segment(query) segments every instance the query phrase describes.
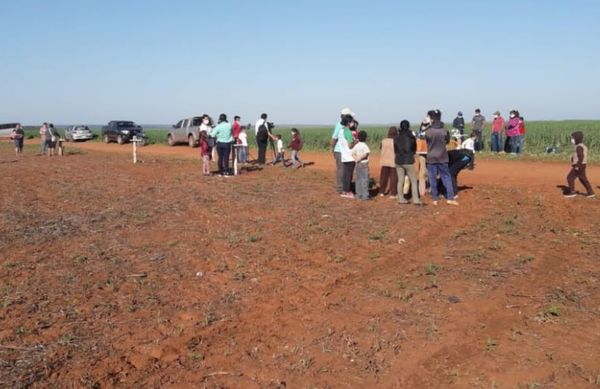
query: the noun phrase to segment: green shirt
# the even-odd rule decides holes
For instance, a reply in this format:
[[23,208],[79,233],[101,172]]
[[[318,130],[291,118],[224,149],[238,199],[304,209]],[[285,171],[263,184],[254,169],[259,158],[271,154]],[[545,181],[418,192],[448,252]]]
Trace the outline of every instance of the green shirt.
[[234,141],[232,134],[232,127],[230,123],[226,122],[222,122],[212,129],[210,136],[214,137],[218,143],[230,143]]

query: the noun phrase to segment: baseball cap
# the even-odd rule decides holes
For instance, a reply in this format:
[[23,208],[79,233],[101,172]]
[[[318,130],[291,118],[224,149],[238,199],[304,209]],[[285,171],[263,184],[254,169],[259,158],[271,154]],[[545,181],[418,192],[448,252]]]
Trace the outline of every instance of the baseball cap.
[[341,110],[341,114],[344,115],[351,115],[353,118],[355,115],[355,113],[349,108],[344,108]]

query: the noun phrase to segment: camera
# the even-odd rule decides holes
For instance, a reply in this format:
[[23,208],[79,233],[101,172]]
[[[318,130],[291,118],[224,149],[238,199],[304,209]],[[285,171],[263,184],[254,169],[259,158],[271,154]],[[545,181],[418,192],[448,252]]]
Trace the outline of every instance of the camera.
[[267,122],[267,126],[269,131],[275,128],[275,126],[273,122]]

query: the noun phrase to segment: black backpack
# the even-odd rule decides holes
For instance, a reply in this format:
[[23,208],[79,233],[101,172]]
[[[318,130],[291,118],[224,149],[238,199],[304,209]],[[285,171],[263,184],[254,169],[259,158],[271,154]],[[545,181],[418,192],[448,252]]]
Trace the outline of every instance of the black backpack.
[[266,122],[259,126],[259,128],[256,137],[257,141],[262,142],[266,142],[268,139],[268,130]]

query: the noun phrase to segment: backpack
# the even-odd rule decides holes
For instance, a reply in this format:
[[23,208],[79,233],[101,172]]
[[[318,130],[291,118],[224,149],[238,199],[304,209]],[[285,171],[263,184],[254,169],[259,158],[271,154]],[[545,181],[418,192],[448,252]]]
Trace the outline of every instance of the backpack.
[[268,131],[267,127],[266,122],[259,126],[259,128],[256,137],[257,141],[262,142],[266,142],[268,139]]

